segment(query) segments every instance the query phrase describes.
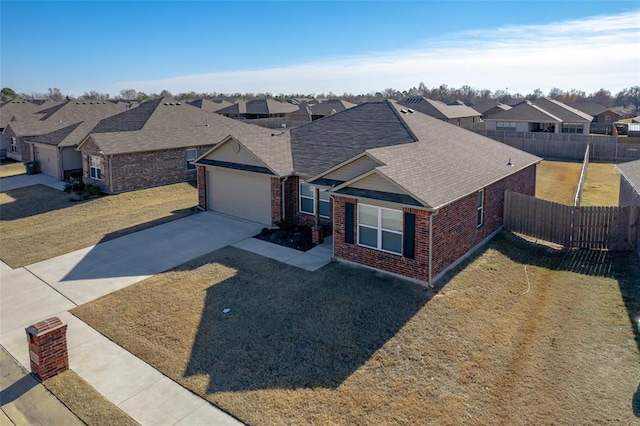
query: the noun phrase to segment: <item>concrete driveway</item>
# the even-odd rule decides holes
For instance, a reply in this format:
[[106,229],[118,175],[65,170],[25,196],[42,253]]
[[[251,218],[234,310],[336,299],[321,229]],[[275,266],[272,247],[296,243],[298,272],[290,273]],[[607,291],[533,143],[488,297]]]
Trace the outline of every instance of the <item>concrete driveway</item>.
[[40,174],[28,175],[24,174],[20,175],[0,178],[0,192],[10,191],[19,188],[40,184],[45,185],[60,190],[64,190],[66,183],[48,175]]
[[31,265],[25,266],[26,270],[48,284],[73,303],[80,305],[147,278],[152,275],[171,269],[187,261],[260,233],[261,225],[207,212],[203,212],[115,239]]

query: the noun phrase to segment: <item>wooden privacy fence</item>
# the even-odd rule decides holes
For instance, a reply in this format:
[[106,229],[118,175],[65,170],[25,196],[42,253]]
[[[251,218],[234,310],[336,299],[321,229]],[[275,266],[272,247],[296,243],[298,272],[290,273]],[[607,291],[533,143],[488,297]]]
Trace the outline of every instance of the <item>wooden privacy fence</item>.
[[505,194],[504,227],[508,230],[535,238],[552,242],[570,248],[606,249],[613,251],[630,251],[635,249],[638,241],[638,228],[640,224],[640,207],[635,206],[621,207],[574,207],[551,202],[522,194],[507,191]]

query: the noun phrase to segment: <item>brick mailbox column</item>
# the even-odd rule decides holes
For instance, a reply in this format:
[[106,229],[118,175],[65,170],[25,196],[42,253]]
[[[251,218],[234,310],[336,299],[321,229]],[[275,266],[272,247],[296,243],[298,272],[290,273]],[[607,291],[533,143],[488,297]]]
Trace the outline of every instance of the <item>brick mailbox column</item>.
[[25,329],[28,341],[31,371],[42,381],[61,373],[69,368],[67,344],[66,335],[67,325],[62,323],[58,317],[53,317],[31,325]]

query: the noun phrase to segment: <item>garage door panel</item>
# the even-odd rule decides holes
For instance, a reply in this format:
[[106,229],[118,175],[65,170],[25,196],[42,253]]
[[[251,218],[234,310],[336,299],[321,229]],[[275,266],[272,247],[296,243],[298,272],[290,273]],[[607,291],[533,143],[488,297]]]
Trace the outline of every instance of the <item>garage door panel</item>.
[[55,177],[58,177],[57,156],[57,149],[54,147],[34,146],[35,160],[39,162],[39,167],[41,173]]
[[270,178],[258,174],[218,168],[208,168],[207,175],[208,209],[214,211],[249,220],[267,225],[271,225],[271,195]]

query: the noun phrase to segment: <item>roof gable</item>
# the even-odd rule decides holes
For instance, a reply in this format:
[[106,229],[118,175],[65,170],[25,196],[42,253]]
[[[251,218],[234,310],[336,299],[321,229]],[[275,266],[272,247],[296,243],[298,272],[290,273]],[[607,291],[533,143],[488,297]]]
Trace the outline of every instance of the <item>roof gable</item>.
[[621,164],[616,165],[622,175],[636,191],[640,194],[640,160],[635,160],[637,161],[628,162]]
[[390,146],[415,142],[417,138],[407,126],[389,101],[364,103],[344,111],[306,124],[291,130],[291,146],[294,170],[298,174],[304,176],[315,176],[362,153],[368,149],[385,146]]

